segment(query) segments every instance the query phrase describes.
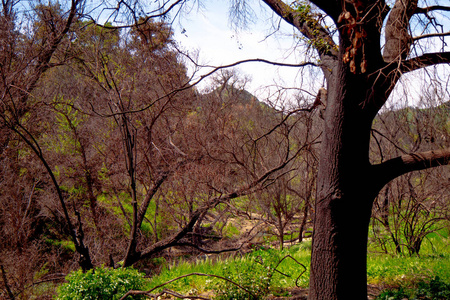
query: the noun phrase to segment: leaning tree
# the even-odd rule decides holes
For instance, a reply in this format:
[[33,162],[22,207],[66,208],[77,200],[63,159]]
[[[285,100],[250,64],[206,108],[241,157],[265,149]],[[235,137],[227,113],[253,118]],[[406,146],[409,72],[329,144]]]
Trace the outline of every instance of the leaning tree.
[[450,160],[450,149],[441,149],[409,154],[389,159],[377,164],[371,163],[369,156],[369,147],[372,123],[376,115],[384,105],[402,76],[410,72],[439,64],[450,63],[450,51],[445,51],[445,47],[423,47],[424,41],[439,38],[443,45],[450,32],[444,30],[450,8],[447,1],[387,0],[322,0],[300,1],[288,4],[281,0],[263,0],[281,18],[298,30],[315,50],[320,59],[320,67],[326,81],[327,97],[324,117],[324,129],[318,175],[311,266],[310,299],[367,299],[367,286],[366,263],[368,230],[373,201],[383,186],[396,177],[412,171],[448,164]]

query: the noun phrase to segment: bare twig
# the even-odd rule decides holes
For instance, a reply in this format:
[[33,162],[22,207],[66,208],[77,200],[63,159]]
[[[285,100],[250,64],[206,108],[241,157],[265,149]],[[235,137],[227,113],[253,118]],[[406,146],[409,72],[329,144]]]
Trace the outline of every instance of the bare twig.
[[119,112],[115,112],[110,114],[103,114],[96,112],[99,116],[106,117],[110,117],[119,115],[124,114],[141,112],[146,110],[153,106],[158,102],[166,98],[174,95],[178,93],[189,89],[197,85],[210,76],[216,72],[223,69],[231,68],[237,66],[241,64],[255,62],[265,63],[277,66],[294,67],[319,66],[312,62],[305,62],[298,64],[289,64],[266,60],[267,59],[254,58],[256,59],[248,59],[239,61],[229,64],[216,67],[210,66],[204,66],[196,65],[202,67],[209,67],[213,69],[207,73],[202,75],[195,81],[191,82],[192,77],[186,82],[176,89],[174,89],[167,93],[157,98],[149,104],[141,108],[133,110],[124,110]]

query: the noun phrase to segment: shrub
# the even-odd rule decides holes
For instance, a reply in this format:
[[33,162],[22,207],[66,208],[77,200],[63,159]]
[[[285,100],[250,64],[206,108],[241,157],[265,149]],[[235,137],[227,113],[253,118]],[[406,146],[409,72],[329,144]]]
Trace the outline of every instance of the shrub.
[[419,282],[417,289],[410,289],[406,290],[402,287],[395,289],[391,289],[383,291],[375,300],[401,300],[405,299],[416,300],[443,300],[450,299],[450,285],[444,282],[437,276],[429,282]]
[[231,264],[225,264],[223,271],[225,276],[224,277],[240,285],[249,291],[251,294],[236,285],[226,281],[221,281],[216,287],[217,300],[226,300],[231,299],[235,300],[254,299],[252,300],[259,299],[268,294],[272,274],[272,270],[268,267],[264,267],[255,263],[250,264],[245,264],[241,266],[236,271]]
[[428,283],[424,282],[420,282],[418,287],[416,299],[422,299],[441,300],[450,299],[450,285],[444,282],[437,276]]
[[[133,268],[121,269],[123,268],[115,269],[103,267],[99,267],[84,273],[80,270],[71,272],[66,278],[67,283],[63,284],[58,288],[57,299],[60,300],[101,300],[106,299],[111,300],[120,299],[127,291],[141,289],[144,283],[144,275]],[[133,299],[143,299],[135,295]]]

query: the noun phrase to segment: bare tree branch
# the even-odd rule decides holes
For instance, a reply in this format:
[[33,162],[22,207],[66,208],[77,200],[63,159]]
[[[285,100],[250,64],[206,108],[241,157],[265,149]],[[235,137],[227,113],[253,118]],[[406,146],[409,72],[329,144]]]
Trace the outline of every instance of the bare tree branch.
[[268,178],[272,175],[283,169],[297,154],[306,149],[306,146],[299,148],[296,154],[282,162],[277,166],[269,170],[255,180],[241,188],[229,193],[212,198],[195,210],[192,214],[188,223],[176,233],[171,236],[152,245],[141,251],[137,251],[131,256],[127,258],[123,265],[126,268],[141,259],[148,258],[161,251],[178,245],[185,236],[192,231],[195,225],[204,213],[222,203],[225,203],[230,200],[253,193],[259,188],[263,187],[265,182],[270,179]]
[[163,182],[168,178],[169,174],[165,172],[154,182],[152,187],[148,190],[144,199],[142,203],[139,208],[139,210],[137,216],[137,228],[140,228],[142,224],[144,217],[146,213],[151,200],[156,193],[159,189]]
[[402,62],[400,66],[402,72],[405,73],[423,68],[434,65],[439,64],[446,63],[450,63],[450,52],[438,52],[434,53],[429,53],[416,57],[410,59]]
[[433,6],[431,6],[422,8],[418,7],[415,11],[415,14],[427,14],[428,12],[435,11],[450,11],[450,7],[449,6],[435,5]]
[[[16,126],[10,125],[12,130],[29,146],[42,163],[51,179],[54,186],[57,192],[59,201],[64,213],[65,220],[69,228],[69,233],[77,251],[80,255],[79,262],[80,267],[84,270],[88,270],[93,268],[92,262],[90,257],[88,248],[84,245],[83,236],[78,235],[72,222],[71,221],[66,204],[62,191],[52,170],[43,154],[38,142],[37,142],[32,134],[22,126],[16,124]],[[79,225],[81,229],[81,222]]]
[[[186,2],[186,0],[178,0],[169,5],[166,9],[164,9],[166,5],[169,1],[165,2],[157,9],[145,14],[147,16],[141,20],[137,17],[135,9],[131,7],[124,1],[120,1],[120,3],[124,4],[127,8],[133,15],[133,24],[129,25],[114,25],[108,24],[107,26],[100,24],[90,15],[83,15],[83,17],[88,19],[92,21],[96,26],[101,27],[107,29],[121,29],[133,27],[142,25],[146,23],[150,20],[160,18],[166,16],[173,10],[178,6],[182,7]],[[113,11],[117,12],[118,8],[114,8]],[[115,13],[112,11],[109,18]]]
[[[312,41],[318,40],[322,43],[315,43],[315,47],[321,56],[326,55],[337,56],[336,46],[327,30],[318,23],[317,16],[312,15],[311,12],[300,13],[281,0],[264,0],[265,3],[281,18],[298,29],[305,37]],[[325,5],[325,1],[313,1],[316,2],[324,2],[320,4]],[[330,15],[333,15],[332,11]]]
[[412,38],[414,42],[415,41],[422,39],[433,37],[440,37],[449,36],[450,34],[450,32],[446,32],[442,33],[434,33],[426,34],[418,36]]
[[29,94],[36,86],[38,81],[41,77],[44,72],[48,70],[51,66],[49,63],[55,52],[68,32],[75,20],[78,12],[77,8],[82,1],[80,0],[72,0],[72,4],[69,13],[66,23],[64,27],[59,33],[53,32],[56,37],[52,39],[50,44],[47,49],[46,49],[40,53],[37,58],[37,62],[34,73],[31,78],[27,86],[26,91],[21,97],[22,102],[26,100]]
[[389,160],[377,165],[373,166],[379,180],[379,184],[385,184],[397,177],[410,172],[450,164],[450,149],[442,149],[438,150],[423,152],[406,154]]
[[239,247],[231,248],[216,250],[209,250],[202,248],[195,244],[186,242],[179,242],[181,243],[177,243],[176,246],[185,246],[193,248],[200,251],[201,252],[207,254],[218,254],[222,253],[231,252],[237,251],[241,249],[245,243],[245,242],[240,245]]
[[219,67],[195,65],[198,67],[214,68],[206,74],[201,75],[198,80],[192,81],[191,77],[188,82],[183,83],[179,88],[173,89],[169,92],[159,97],[150,103],[150,104],[138,109],[116,112],[108,114],[104,114],[97,112],[95,113],[102,117],[109,117],[116,116],[122,114],[135,113],[144,111],[155,105],[158,102],[166,98],[174,95],[178,93],[192,88],[197,85],[205,79],[210,77],[211,75],[220,70],[230,68],[237,66],[241,64],[248,63],[257,62],[270,64],[275,66],[294,67],[319,66],[313,62],[303,62],[298,64],[294,64],[282,63],[258,58],[253,59],[249,59],[238,61],[227,65],[217,66]]
[[15,298],[15,297],[11,290],[7,280],[6,273],[4,269],[3,265],[0,265],[0,267],[2,278],[5,288],[6,289],[9,300],[14,300]]
[[[188,295],[184,295],[174,291],[166,289],[164,289],[159,293],[154,294],[144,291],[134,291],[134,290],[127,292],[126,296],[137,295],[145,295],[151,298],[152,299],[159,299],[164,295],[168,295],[181,299],[196,299],[207,300],[211,300],[210,298],[202,297],[203,296]],[[124,299],[125,296],[120,299]]]
[[[180,279],[192,276],[198,276],[211,277],[221,279],[231,283],[231,284],[235,285],[243,290],[253,297],[255,299],[257,299],[256,295],[255,295],[250,291],[244,287],[237,283],[227,278],[220,276],[211,274],[199,273],[190,273],[175,278],[161,284],[147,291],[130,291],[126,293],[123,297],[118,300],[121,300],[126,299],[128,296],[133,295],[149,295],[153,297],[153,294],[151,294],[153,291],[173,282],[174,282]],[[189,297],[189,296],[186,298],[199,299],[204,299],[206,298],[196,297]],[[163,293],[164,294],[166,290],[164,290]]]

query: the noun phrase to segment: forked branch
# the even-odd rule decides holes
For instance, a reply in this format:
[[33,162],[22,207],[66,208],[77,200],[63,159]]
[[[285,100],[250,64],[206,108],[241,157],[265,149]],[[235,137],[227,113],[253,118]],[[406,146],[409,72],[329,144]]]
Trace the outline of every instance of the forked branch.
[[[118,300],[122,300],[125,299],[129,296],[134,295],[146,295],[156,299],[158,297],[154,297],[155,294],[152,294],[152,292],[164,286],[180,279],[192,276],[196,276],[211,277],[220,279],[228,282],[234,285],[235,285],[246,292],[250,295],[251,295],[253,299],[257,299],[256,295],[255,295],[250,291],[241,285],[227,278],[220,276],[211,274],[197,273],[189,273],[191,274],[186,274],[175,278],[157,286],[147,291],[137,291],[133,290],[126,293],[123,297]],[[191,296],[187,296],[182,298],[193,299],[207,299],[209,298],[205,298],[196,296],[192,297]],[[171,293],[167,293],[168,290],[163,290],[162,294],[172,294],[174,292],[170,291]]]
[[[193,212],[188,223],[176,233],[171,236],[148,247],[141,251],[136,251],[124,261],[123,267],[127,267],[142,259],[151,257],[156,254],[166,249],[180,245],[182,243],[182,239],[186,237],[188,233],[192,232],[194,227],[204,213],[222,203],[226,203],[233,199],[253,193],[258,189],[263,188],[266,181],[270,180],[270,177],[280,171],[290,163],[290,162],[299,152],[296,154],[289,158],[288,158],[277,166],[269,170],[250,183],[241,188],[229,193],[212,198],[207,201]],[[298,151],[304,151],[303,147]]]

